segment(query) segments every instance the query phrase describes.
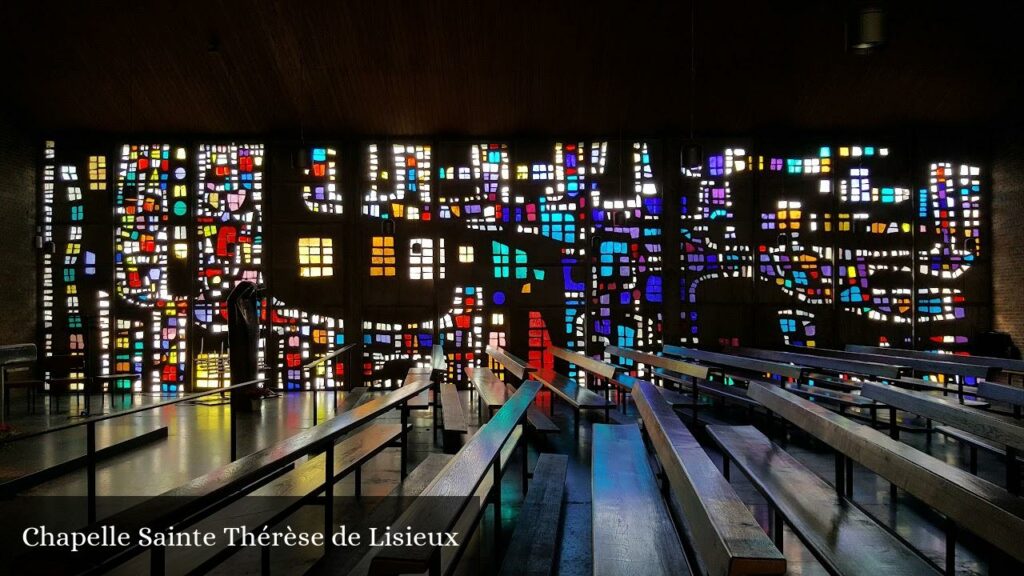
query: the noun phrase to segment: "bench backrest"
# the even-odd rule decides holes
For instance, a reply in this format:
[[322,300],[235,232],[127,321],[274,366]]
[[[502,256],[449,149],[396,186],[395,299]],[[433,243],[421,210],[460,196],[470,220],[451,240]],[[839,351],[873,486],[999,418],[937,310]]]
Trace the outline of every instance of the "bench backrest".
[[1024,360],[984,356],[968,356],[956,354],[946,354],[921,350],[915,350],[887,347],[879,347],[853,344],[845,346],[845,350],[852,352],[866,353],[901,358],[912,358],[937,360],[945,362],[992,367],[1017,373],[1024,373]]
[[732,351],[740,355],[780,362],[790,362],[804,366],[818,368],[823,370],[841,373],[856,374],[893,379],[898,378],[908,371],[907,367],[887,363],[860,361],[838,358],[831,358],[802,353],[785,352],[752,348],[737,348]]
[[910,357],[895,357],[887,355],[848,351],[814,348],[807,348],[808,353],[819,356],[869,362],[888,363],[896,363],[921,372],[969,377],[984,378],[991,377],[998,373],[998,369],[986,366],[946,362],[940,357],[936,356],[926,359]]
[[805,370],[803,367],[783,362],[778,362],[729,354],[717,353],[691,348],[667,345],[662,347],[664,353],[683,358],[689,358],[718,366],[763,373],[769,373],[788,378],[800,378]]
[[633,397],[659,460],[677,497],[694,538],[694,546],[710,575],[750,574],[783,574],[786,570],[786,560],[764,532],[733,488],[720,472],[697,441],[657,390],[653,384],[640,380],[633,389]]
[[[398,520],[391,524],[397,527],[411,526],[414,532],[430,533],[447,532],[454,526],[485,476],[497,460],[501,450],[517,426],[524,420],[526,412],[540,388],[540,382],[526,381],[518,389],[495,414],[457,453]],[[418,573],[430,569],[433,556],[440,551],[437,546],[383,547],[371,563],[371,573],[378,574]],[[453,499],[458,500],[462,505],[453,506]]]
[[779,387],[750,384],[747,394],[776,414],[896,485],[962,526],[1019,560],[1024,561],[1024,547],[1020,546],[1020,534],[1024,532],[1024,501],[998,486],[937,459],[872,428],[830,411],[816,403],[803,399]]
[[507,370],[516,377],[521,380],[525,378],[526,374],[535,370],[535,368],[529,365],[527,361],[520,358],[507,352],[504,348],[488,346],[485,351],[490,357],[500,364]]
[[606,379],[613,377],[616,371],[615,367],[609,364],[594,359],[581,353],[550,345],[547,349],[553,356],[569,362],[575,365],[579,368],[598,377]]
[[0,346],[0,365],[15,363],[34,362],[38,358],[36,344],[26,343],[28,344],[17,344]]
[[348,343],[333,351],[309,362],[303,366],[303,370],[311,370],[317,366],[339,357],[355,347],[356,347],[357,343]]
[[431,353],[431,369],[437,371],[447,371],[447,363],[442,345],[433,345]]
[[978,395],[982,397],[1007,403],[1018,406],[1024,406],[1024,389],[997,383],[982,381],[977,384]]
[[896,408],[948,424],[992,441],[1024,451],[1024,425],[1012,419],[959,404],[957,401],[924,393],[906,390],[887,385],[869,382],[862,384],[862,396],[873,399]]
[[645,352],[614,346],[609,346],[604,349],[609,354],[667,370],[676,373],[700,379],[706,379],[708,375],[708,367]]

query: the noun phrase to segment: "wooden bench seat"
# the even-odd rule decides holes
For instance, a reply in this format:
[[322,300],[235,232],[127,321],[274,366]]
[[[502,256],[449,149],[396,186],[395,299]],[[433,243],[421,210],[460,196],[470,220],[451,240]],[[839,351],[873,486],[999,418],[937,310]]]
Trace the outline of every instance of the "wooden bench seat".
[[640,576],[679,576],[692,574],[666,502],[662,496],[650,464],[640,431],[636,425],[595,424],[593,428],[592,469],[592,571],[595,576]]
[[1020,468],[1017,461],[1017,455],[1024,451],[1024,425],[1018,420],[968,407],[955,400],[925,393],[906,390],[883,384],[865,383],[861,394],[890,406],[891,413],[898,409],[952,426],[1006,446],[1006,488],[1017,494],[1020,490]]
[[818,356],[837,359],[873,363],[886,363],[897,364],[911,369],[919,373],[953,375],[962,377],[991,378],[1000,371],[993,367],[944,361],[941,355],[934,355],[930,358],[917,358],[903,355],[899,356],[894,356],[847,350],[837,350],[821,348],[800,348],[801,352]]
[[541,454],[538,458],[526,497],[523,502],[515,530],[510,540],[500,572],[501,576],[549,576],[553,570],[553,564],[559,540],[559,528],[561,521],[568,463],[568,456],[559,454]]
[[752,426],[724,426],[712,425],[707,427],[709,435],[725,454],[726,470],[733,461],[774,509],[773,536],[778,547],[782,544],[781,519],[785,519],[800,539],[831,574],[875,576],[915,576],[940,572],[853,504],[840,496],[832,487]]
[[453,451],[458,437],[468,432],[466,421],[461,400],[455,384],[447,382],[440,385],[440,402],[442,414],[442,429],[443,443],[446,451]]
[[[527,410],[527,422],[531,429],[544,434],[558,433],[560,430],[558,426],[534,404],[531,404]],[[516,388],[506,382],[506,391],[509,396],[515,393]]]
[[[468,542],[482,512],[482,505],[474,514],[463,515],[480,496],[495,506],[496,534],[500,534],[500,521],[502,454],[511,454],[517,444],[522,446],[524,482],[526,473],[525,446],[522,442],[522,430],[525,426],[526,410],[537,394],[540,384],[535,382],[526,382],[465,445],[403,514],[393,524],[397,526],[410,527],[413,533],[444,533],[457,531],[460,544]],[[430,570],[433,574],[447,573],[461,554],[461,546],[451,547],[425,545],[421,546],[395,546],[374,549],[369,560],[369,571],[374,574],[395,574],[420,573]]]
[[687,347],[665,345],[663,349],[664,353],[681,358],[687,358],[701,362],[702,364],[714,366],[721,372],[727,371],[740,377],[753,375],[760,377],[766,374],[772,374],[783,378],[800,379],[806,370],[806,368],[795,363],[781,362],[732,354],[711,352]]
[[[464,371],[477,392],[478,413],[482,415],[483,406],[487,406],[488,417],[496,410],[503,406],[509,396],[515,393],[516,388],[504,382],[490,370],[485,368],[467,366]],[[559,428],[533,404],[527,409],[527,421],[532,430],[542,433],[559,433]]]
[[[608,413],[614,404],[605,398],[593,391],[580,386],[577,382],[546,367],[533,373],[532,377],[543,384],[551,393],[559,397],[571,407],[574,413],[574,426],[577,436],[579,431],[580,411],[590,409],[604,410],[607,422]],[[554,404],[552,401],[550,410],[553,417]]]
[[[673,407],[679,407],[690,406],[692,402],[691,398],[679,392],[660,386],[656,386],[657,390],[661,393],[662,397]],[[625,373],[625,368],[622,368],[623,372],[618,372],[611,381],[623,389],[624,395],[631,395],[636,384],[640,379]],[[621,403],[625,406],[625,400]]]
[[464,370],[471,383],[477,392],[478,413],[482,415],[483,409],[486,405],[488,416],[505,404],[507,396],[505,382],[488,369],[480,367],[466,366]]
[[605,401],[611,404],[611,391],[616,388],[611,381],[616,372],[616,368],[609,363],[601,361],[579,352],[556,346],[548,346],[547,351],[555,358],[563,360],[575,366],[585,374],[587,378],[586,389],[594,391],[599,389],[603,390]]
[[[704,380],[708,379],[709,367],[673,358],[615,346],[609,346],[605,348],[606,353],[631,361],[645,364],[656,370],[660,369],[671,372],[683,378]],[[616,375],[611,378],[611,382],[619,386],[623,412],[625,412],[626,396],[632,393],[633,380],[624,380],[623,378],[628,376],[629,368],[613,365],[617,370]]]
[[[194,528],[207,532],[220,532],[224,527],[241,525],[274,527],[303,506],[313,503],[313,499],[324,490],[326,475],[324,454],[319,454],[307,460],[290,471],[271,480],[245,498],[239,499],[221,510],[217,514],[198,523]],[[354,474],[355,496],[361,495],[361,466],[402,437],[401,424],[370,424],[347,437],[334,446],[333,481],[337,482],[350,474]],[[193,571],[199,573],[207,572],[241,550],[241,547],[191,547],[168,554],[168,563],[173,572]]]
[[[959,441],[967,446],[969,451],[969,471],[973,474],[977,474],[978,469],[977,458],[977,452],[979,448],[995,455],[1006,458],[1006,450],[998,445],[974,434],[950,426],[940,425],[934,427],[930,430]],[[1024,460],[1019,454],[1017,457],[1017,465],[1021,466]]]
[[850,344],[844,347],[846,351],[858,352],[889,356],[897,358],[903,357],[936,360],[947,362],[976,365],[1000,369],[1006,371],[1019,374],[1024,373],[1024,360],[985,356],[953,354],[949,354],[932,351],[914,350],[889,347],[880,347]]
[[811,372],[806,375],[804,383],[814,384],[816,386],[838,390],[844,392],[855,392],[860,390],[860,382],[852,380],[845,380],[835,376],[819,373]]
[[754,408],[760,406],[757,402],[748,398],[743,387],[735,385],[727,385],[719,382],[709,381],[695,382],[682,378],[678,375],[662,369],[655,369],[654,373],[657,377],[677,383],[690,394],[690,400],[688,406],[694,406],[697,402],[694,396],[694,385],[696,385],[696,393],[698,397],[702,394],[741,405],[747,408]]
[[367,390],[365,387],[357,387],[348,391],[338,405],[338,414],[352,409],[359,405],[360,402],[366,394]]
[[786,389],[802,397],[837,406],[839,414],[845,414],[849,408],[865,410],[869,412],[872,425],[876,425],[878,421],[878,411],[880,407],[878,403],[870,399],[857,394],[848,393],[821,387],[802,384],[786,384]]
[[[422,492],[454,456],[432,452],[380,502],[361,518],[354,519],[349,517],[342,519],[353,533],[366,533],[369,527],[379,527],[391,525]],[[332,547],[306,572],[306,576],[326,576],[338,574],[349,574],[365,558],[369,551],[369,539],[363,539],[358,546]]]
[[986,381],[982,381],[977,384],[978,395],[988,399],[1006,403],[1012,407],[1012,412],[1014,417],[1020,419],[1022,416],[1022,408],[1024,408],[1024,388]]
[[524,380],[529,373],[536,371],[535,367],[531,365],[525,360],[509,352],[503,348],[488,346],[486,350],[487,355],[504,367],[504,369],[520,380]]
[[741,347],[731,350],[734,354],[778,362],[784,362],[837,374],[856,374],[891,379],[898,378],[911,370],[907,367],[893,364],[890,359],[884,359],[877,361],[856,360],[845,358],[828,357],[809,353],[812,349],[806,349],[800,353],[758,349]]
[[650,382],[639,381],[634,392],[634,400],[659,463],[683,512],[683,517],[693,538],[693,546],[707,573],[716,575],[783,574],[786,570],[786,560],[758,524],[748,509],[687,428]]
[[[1024,547],[1020,546],[1019,534],[1024,533],[1024,500],[995,485],[902,443],[871,427],[857,423],[776,386],[765,386],[753,383],[747,393],[769,409],[836,450],[842,456],[856,461],[947,517],[951,524],[968,530],[1020,561],[1024,561]],[[948,532],[946,571],[952,573],[955,569],[954,548],[955,534],[955,530]],[[841,469],[850,467],[837,465],[837,481]]]

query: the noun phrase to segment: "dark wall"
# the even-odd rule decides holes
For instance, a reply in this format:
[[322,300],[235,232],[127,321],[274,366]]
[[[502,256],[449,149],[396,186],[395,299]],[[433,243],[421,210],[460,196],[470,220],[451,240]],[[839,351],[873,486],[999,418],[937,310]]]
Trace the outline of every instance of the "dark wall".
[[37,289],[36,254],[33,244],[36,221],[36,175],[32,140],[0,115],[0,264],[0,344],[35,341],[37,316],[36,293]]
[[1024,301],[1021,291],[1024,286],[1024,141],[1015,130],[1013,135],[1005,137],[994,147],[993,170],[992,224],[993,236],[993,327],[997,330],[1009,332],[1018,346],[1024,345]]

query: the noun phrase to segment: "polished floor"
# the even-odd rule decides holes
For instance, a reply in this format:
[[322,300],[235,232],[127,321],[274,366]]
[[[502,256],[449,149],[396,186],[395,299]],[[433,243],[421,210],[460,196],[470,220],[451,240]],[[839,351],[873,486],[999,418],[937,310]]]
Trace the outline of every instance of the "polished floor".
[[[99,495],[153,495],[165,491],[229,462],[228,406],[184,403],[107,421],[97,427],[98,446],[166,425],[168,436],[101,463],[97,471]],[[555,421],[562,429],[561,434],[530,438],[531,463],[541,451],[570,455],[564,519],[558,561],[558,575],[590,575],[590,458],[592,421],[602,421],[601,415],[584,416],[579,439],[573,437],[571,411],[556,402]],[[889,501],[889,484],[868,471],[856,466],[854,477],[855,501],[941,567],[946,549],[941,517],[902,493],[895,504]],[[260,413],[241,415],[238,420],[238,450],[242,456],[312,426],[312,394],[292,393],[265,401]],[[84,433],[81,428],[0,446],[0,477],[8,478],[69,459],[84,452]],[[970,535],[962,535],[957,547],[957,574],[1022,574],[1024,568]],[[496,573],[493,526],[488,509],[459,566],[459,574]],[[801,461],[831,483],[833,471],[832,451],[792,430],[785,437],[775,428],[773,438]],[[384,495],[399,481],[398,449],[387,449],[363,468],[364,495]],[[967,449],[939,434],[903,433],[902,440],[947,462],[967,469]],[[410,445],[411,469],[431,452],[442,450],[434,438],[429,411],[414,411]],[[513,459],[505,476],[502,539],[507,540],[515,526],[521,498],[518,461]],[[827,573],[787,527],[783,546],[792,574],[823,574]],[[72,472],[26,491],[39,495],[79,495],[85,492],[85,472]],[[769,525],[768,506],[756,491],[734,468],[733,485],[766,530]],[[270,559],[274,574],[297,573],[316,559],[313,554],[276,550]],[[22,432],[68,422],[68,415],[18,414],[20,406],[15,398],[15,414],[9,421]],[[251,551],[236,554],[214,572],[225,574],[257,574],[260,568],[258,553]],[[979,452],[979,473],[983,478],[1002,484],[1004,465],[1000,458]],[[710,408],[701,414],[701,422],[745,423],[745,412]],[[287,520],[294,526],[318,526],[320,515],[308,507]],[[473,434],[481,422],[466,390],[461,394]],[[318,404],[320,421],[332,414],[332,393],[319,393]],[[112,402],[108,397],[92,411],[115,411],[128,407],[123,399]],[[631,404],[626,414],[614,413],[614,420],[627,423],[637,417]],[[338,494],[352,494],[352,479],[338,483]],[[701,437],[711,458],[721,467],[721,456]],[[135,405],[162,400],[157,396],[136,396]],[[140,563],[126,565],[121,573],[138,573]],[[546,411],[548,399],[546,393],[538,401]]]

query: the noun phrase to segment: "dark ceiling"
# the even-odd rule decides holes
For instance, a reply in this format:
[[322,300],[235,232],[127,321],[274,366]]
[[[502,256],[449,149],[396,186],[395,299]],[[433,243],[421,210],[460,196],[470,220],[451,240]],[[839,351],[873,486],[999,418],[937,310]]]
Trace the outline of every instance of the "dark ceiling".
[[595,2],[346,0],[65,2],[0,0],[0,44],[6,57],[6,95],[15,119],[37,132],[91,131],[226,134],[334,135],[503,134],[595,135],[688,133],[690,126],[690,50],[693,37],[696,67],[693,106],[697,133],[727,134],[770,130],[835,131],[901,129],[907,127],[991,127],[1022,118],[1024,67],[1020,3],[887,1],[889,43],[880,53],[861,57],[845,51],[844,22],[851,3],[831,0],[778,0],[742,3],[719,0],[697,0],[694,38],[689,2]]

